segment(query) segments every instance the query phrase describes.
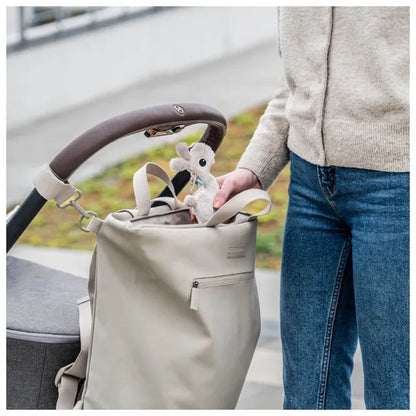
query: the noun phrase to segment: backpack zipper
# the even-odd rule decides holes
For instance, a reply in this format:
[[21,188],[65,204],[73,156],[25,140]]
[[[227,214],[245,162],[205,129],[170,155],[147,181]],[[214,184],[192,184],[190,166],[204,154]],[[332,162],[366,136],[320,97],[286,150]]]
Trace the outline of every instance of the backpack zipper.
[[203,288],[215,287],[226,286],[241,283],[250,280],[254,278],[254,272],[245,272],[236,274],[220,276],[198,278],[193,280],[192,284],[190,300],[190,309],[194,310],[198,310],[199,304],[199,300],[200,290]]

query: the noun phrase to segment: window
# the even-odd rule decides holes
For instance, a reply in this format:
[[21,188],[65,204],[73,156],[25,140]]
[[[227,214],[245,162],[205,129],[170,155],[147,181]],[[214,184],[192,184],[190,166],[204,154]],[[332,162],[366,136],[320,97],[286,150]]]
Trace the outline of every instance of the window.
[[76,34],[82,32],[99,28],[108,25],[117,23],[166,9],[166,7],[7,7],[7,51],[10,52],[34,45]]

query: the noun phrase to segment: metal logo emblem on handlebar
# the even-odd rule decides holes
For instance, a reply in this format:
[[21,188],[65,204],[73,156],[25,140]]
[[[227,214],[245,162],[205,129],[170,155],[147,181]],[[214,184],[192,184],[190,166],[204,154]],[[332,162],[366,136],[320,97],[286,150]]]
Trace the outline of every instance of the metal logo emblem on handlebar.
[[184,110],[181,106],[177,105],[174,105],[173,107],[176,112],[180,115],[183,116],[184,114]]

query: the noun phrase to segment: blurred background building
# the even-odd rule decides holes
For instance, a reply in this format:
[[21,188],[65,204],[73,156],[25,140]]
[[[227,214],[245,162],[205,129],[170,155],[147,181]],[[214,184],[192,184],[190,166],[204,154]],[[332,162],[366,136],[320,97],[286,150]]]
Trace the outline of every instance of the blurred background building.
[[[256,105],[265,103],[271,98],[277,86],[281,67],[277,52],[277,8],[267,7],[7,7],[7,205],[13,204],[25,197],[32,187],[32,180],[42,164],[49,160],[71,140],[90,127],[110,117],[142,107],[156,104],[178,102],[199,102],[214,106],[228,118]],[[133,136],[106,147],[80,168],[70,180],[76,183],[155,144]]]
[[[138,82],[148,80],[157,76],[175,73],[276,40],[277,21],[275,8],[261,7],[7,7],[7,122],[10,129],[122,90]],[[149,97],[150,105],[153,97]]]

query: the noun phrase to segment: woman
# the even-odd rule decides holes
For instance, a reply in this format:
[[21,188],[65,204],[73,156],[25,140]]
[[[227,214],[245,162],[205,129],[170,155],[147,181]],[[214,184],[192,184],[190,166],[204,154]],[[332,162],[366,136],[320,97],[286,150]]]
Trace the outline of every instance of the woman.
[[291,174],[288,209],[283,246],[281,281],[281,334],[283,354],[284,408],[298,409],[351,408],[350,379],[358,338],[363,356],[366,407],[372,409],[409,408],[409,9],[405,7],[290,7],[279,10],[279,51],[284,67],[287,84],[269,104],[236,170],[218,179],[221,188],[213,205],[217,209],[233,194],[252,188],[268,189],[290,158]]

